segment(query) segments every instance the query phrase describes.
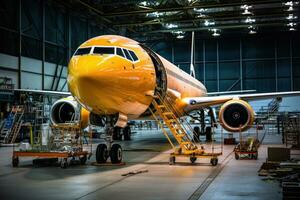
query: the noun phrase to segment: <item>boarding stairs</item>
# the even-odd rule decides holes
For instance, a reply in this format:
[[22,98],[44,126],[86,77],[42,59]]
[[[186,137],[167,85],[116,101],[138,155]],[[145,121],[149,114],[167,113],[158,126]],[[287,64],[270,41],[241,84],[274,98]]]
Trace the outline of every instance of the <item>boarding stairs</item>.
[[[180,113],[175,107],[173,102],[168,94],[163,98],[158,93],[154,98],[152,104],[153,107],[150,107],[149,109],[153,117],[156,121],[162,130],[164,134],[168,140],[174,151],[170,157],[170,164],[174,164],[175,160],[175,156],[183,156],[190,157],[192,164],[196,159],[198,157],[210,157],[215,160],[222,153],[206,153],[203,146],[193,139],[193,129],[191,125],[184,119],[179,119]],[[164,128],[164,123],[168,127],[172,135],[174,136],[176,143],[171,140],[165,127]]]
[[22,125],[23,121],[24,110],[23,106],[13,106],[13,107],[10,113],[5,121],[4,125],[1,130],[0,139],[0,143],[7,144],[14,143],[18,135]]

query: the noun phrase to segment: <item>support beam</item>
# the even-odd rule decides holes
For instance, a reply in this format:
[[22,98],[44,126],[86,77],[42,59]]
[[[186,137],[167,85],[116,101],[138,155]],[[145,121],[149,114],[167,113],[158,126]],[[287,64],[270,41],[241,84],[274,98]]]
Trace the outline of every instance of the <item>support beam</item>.
[[18,88],[21,88],[21,64],[22,48],[22,15],[21,17],[22,11],[22,0],[19,0],[19,4],[18,8],[19,14],[19,30],[18,28],[19,33],[18,42],[19,40],[18,51],[19,49],[18,56]]
[[45,88],[44,84],[45,80],[45,1],[42,1],[42,90],[46,89]]
[[243,54],[242,49],[242,41],[240,38],[239,47],[240,52],[239,50],[240,56],[240,90],[243,90],[243,57],[242,52]]

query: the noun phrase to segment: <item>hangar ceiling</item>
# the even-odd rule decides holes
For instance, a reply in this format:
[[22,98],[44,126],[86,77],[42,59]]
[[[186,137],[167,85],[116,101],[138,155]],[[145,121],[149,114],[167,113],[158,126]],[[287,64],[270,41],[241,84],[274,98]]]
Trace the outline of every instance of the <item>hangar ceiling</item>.
[[234,0],[229,1],[215,0],[153,0],[149,1],[139,0],[71,0],[67,1],[56,1],[64,4],[81,13],[88,13],[90,17],[97,20],[101,25],[105,24],[108,29],[113,32],[126,34],[128,36],[144,36],[153,38],[166,37],[174,37],[181,38],[185,37],[186,33],[192,31],[197,31],[204,35],[218,36],[224,34],[238,33],[255,34],[259,32],[282,31],[297,31],[297,25],[299,22],[299,1],[285,1],[263,0],[252,1]]

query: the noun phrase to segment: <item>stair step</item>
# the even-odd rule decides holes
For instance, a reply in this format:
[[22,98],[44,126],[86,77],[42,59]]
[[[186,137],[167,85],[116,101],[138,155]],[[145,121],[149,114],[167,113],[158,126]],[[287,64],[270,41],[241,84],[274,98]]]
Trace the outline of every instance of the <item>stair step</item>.
[[180,145],[183,145],[192,144],[192,143],[188,141],[186,142],[181,142]]
[[176,120],[174,119],[171,119],[167,120],[167,122],[172,123],[172,122],[176,122]]
[[176,137],[183,137],[187,135],[184,134],[176,134]]
[[173,115],[173,113],[171,112],[165,112],[161,114],[165,115]]
[[161,108],[165,108],[167,107],[163,105],[159,105],[156,107]]

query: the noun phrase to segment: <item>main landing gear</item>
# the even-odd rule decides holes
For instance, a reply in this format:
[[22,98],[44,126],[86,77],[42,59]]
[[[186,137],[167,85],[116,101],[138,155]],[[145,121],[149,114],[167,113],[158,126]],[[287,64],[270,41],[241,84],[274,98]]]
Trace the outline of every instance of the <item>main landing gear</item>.
[[[120,145],[115,143],[114,145],[113,142],[114,138],[114,133],[116,129],[120,130],[120,128],[118,128],[114,127],[115,121],[113,117],[111,117],[107,116],[105,122],[105,136],[104,141],[105,139],[105,144],[100,144],[97,146],[96,153],[96,159],[97,163],[106,163],[108,158],[110,157],[111,163],[116,164],[121,163],[122,161],[122,149]],[[126,133],[130,131],[130,127],[129,126],[124,128],[125,131],[126,129]]]

